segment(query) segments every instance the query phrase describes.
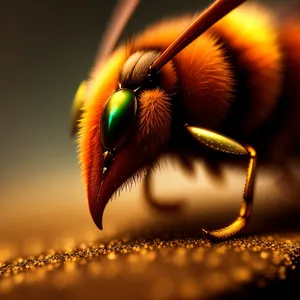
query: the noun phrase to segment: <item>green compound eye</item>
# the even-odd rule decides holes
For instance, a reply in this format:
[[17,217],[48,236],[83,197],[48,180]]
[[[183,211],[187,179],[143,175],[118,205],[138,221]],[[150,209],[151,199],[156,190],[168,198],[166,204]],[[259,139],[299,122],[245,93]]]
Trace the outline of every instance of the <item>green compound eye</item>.
[[101,124],[101,133],[102,143],[104,148],[114,150],[119,147],[126,138],[129,131],[133,123],[135,117],[137,106],[137,101],[133,91],[125,89],[120,89],[113,94],[106,103],[102,113]]

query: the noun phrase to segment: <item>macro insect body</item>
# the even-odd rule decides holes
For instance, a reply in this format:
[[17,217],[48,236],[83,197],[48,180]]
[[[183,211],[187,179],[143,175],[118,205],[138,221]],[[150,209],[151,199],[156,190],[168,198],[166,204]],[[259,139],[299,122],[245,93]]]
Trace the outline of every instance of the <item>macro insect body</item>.
[[102,216],[107,203],[118,188],[142,171],[146,171],[145,187],[149,189],[149,177],[157,160],[164,155],[172,154],[177,156],[185,168],[189,169],[191,159],[204,159],[209,170],[217,173],[220,163],[240,158],[248,163],[243,201],[238,217],[229,226],[211,231],[203,230],[207,238],[222,239],[236,234],[245,227],[251,214],[257,161],[256,151],[261,162],[269,160],[278,164],[284,164],[285,154],[293,152],[300,132],[298,117],[300,104],[300,22],[287,20],[278,26],[272,19],[268,10],[254,9],[242,0],[218,0],[197,16],[185,16],[163,21],[150,27],[130,40],[126,45],[116,46],[120,34],[137,6],[138,0],[120,1],[113,14],[110,23],[101,43],[99,53],[89,79],[82,82],[77,91],[72,108],[72,135],[79,131],[79,156],[86,188],[90,212],[96,225],[102,230]]

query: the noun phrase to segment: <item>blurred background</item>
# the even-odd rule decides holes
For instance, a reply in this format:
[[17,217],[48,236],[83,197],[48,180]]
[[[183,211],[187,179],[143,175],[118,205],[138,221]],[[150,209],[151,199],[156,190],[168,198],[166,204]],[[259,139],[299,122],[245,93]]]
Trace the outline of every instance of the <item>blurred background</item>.
[[[69,135],[70,109],[73,98],[80,81],[86,77],[93,63],[99,41],[107,23],[115,1],[88,0],[84,1],[31,0],[25,1],[2,1],[0,16],[1,23],[0,68],[1,111],[0,126],[2,134],[0,152],[0,261],[19,255],[35,254],[49,247],[58,249],[85,241],[106,238],[143,224],[163,226],[173,222],[185,222],[194,216],[196,210],[199,221],[206,216],[215,215],[216,223],[209,221],[208,225],[217,225],[224,210],[228,211],[228,220],[223,218],[221,223],[231,221],[238,211],[244,182],[244,173],[239,171],[228,172],[228,177],[222,189],[201,171],[199,165],[199,176],[193,179],[181,174],[178,167],[166,163],[166,168],[160,171],[154,181],[155,194],[165,196],[171,192],[187,199],[185,210],[180,216],[167,216],[158,214],[149,209],[142,199],[141,187],[137,185],[131,192],[125,191],[118,198],[108,205],[104,218],[104,231],[100,232],[93,223],[89,213],[84,189],[77,160],[76,143]],[[254,216],[249,231],[279,217],[279,211],[284,222],[294,225],[295,219],[286,220],[285,212],[295,214],[300,211],[297,202],[287,201],[282,193],[272,188],[276,178],[269,177],[267,173],[260,173],[259,178]],[[202,9],[209,1],[154,0],[142,1],[122,36],[122,41],[126,37],[142,29],[152,22],[166,16],[173,16]]]

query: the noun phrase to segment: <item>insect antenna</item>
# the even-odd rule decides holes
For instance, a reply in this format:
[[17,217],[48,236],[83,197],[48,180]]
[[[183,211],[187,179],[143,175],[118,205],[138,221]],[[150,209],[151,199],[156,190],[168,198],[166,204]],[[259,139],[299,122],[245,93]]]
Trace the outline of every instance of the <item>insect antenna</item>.
[[165,49],[161,55],[154,61],[150,67],[149,71],[149,75],[157,72],[176,55],[187,46],[208,29],[217,22],[230,12],[241,4],[247,0],[217,0],[202,13],[181,35]]
[[119,0],[114,8],[104,34],[100,42],[97,52],[95,60],[96,64],[96,69],[101,68],[101,66],[112,52],[114,49],[124,29],[137,7],[141,0]]

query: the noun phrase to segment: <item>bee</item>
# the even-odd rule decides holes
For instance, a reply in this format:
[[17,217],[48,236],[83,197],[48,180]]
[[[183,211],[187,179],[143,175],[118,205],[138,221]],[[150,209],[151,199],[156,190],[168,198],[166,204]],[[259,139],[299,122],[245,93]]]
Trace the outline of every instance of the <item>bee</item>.
[[[165,155],[175,155],[186,169],[191,172],[191,160],[202,159],[209,170],[218,174],[221,164],[247,162],[247,171],[242,204],[237,218],[229,225],[220,229],[202,231],[206,238],[219,240],[233,236],[245,228],[252,212],[257,164],[284,165],[285,158],[295,151],[300,135],[300,124],[298,117],[300,110],[300,20],[288,18],[277,25],[270,10],[244,4],[245,0],[217,0],[200,13],[161,21],[131,38],[127,43],[117,46],[119,37],[138,4],[136,0],[123,0],[118,3],[99,48],[99,52],[89,78],[80,84],[73,103],[72,114],[72,136],[78,132],[79,158],[83,173],[91,216],[98,228],[102,229],[102,216],[107,203],[119,188],[131,179],[145,174],[145,191],[151,191],[150,176],[157,161]],[[163,205],[156,203],[149,195],[148,202],[160,209],[177,209],[178,205]]]

